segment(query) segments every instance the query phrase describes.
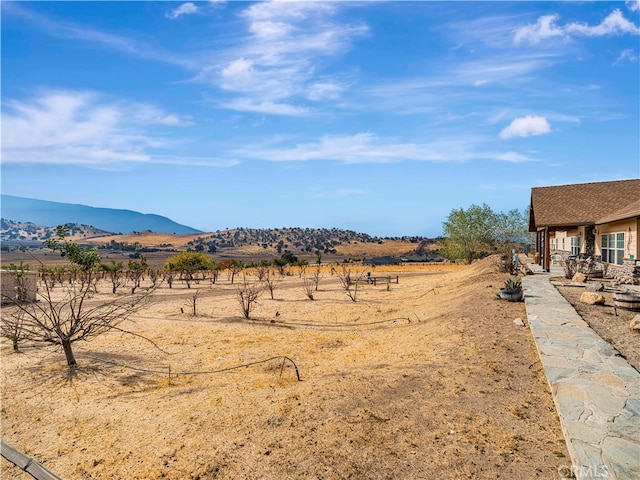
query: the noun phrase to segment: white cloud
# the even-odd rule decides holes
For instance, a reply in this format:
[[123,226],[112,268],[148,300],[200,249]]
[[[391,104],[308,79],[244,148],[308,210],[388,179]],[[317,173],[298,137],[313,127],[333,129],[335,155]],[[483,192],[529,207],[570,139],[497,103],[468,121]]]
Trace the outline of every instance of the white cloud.
[[237,97],[222,104],[227,108],[283,115],[298,115],[311,107],[290,107],[294,103],[314,102],[338,98],[346,87],[346,83],[322,75],[321,60],[338,55],[350,49],[354,38],[367,34],[367,26],[341,24],[334,19],[340,5],[327,2],[277,2],[257,2],[244,9],[239,16],[246,22],[247,34],[235,41],[237,46],[221,53],[223,60],[204,66],[197,76],[197,80],[210,82]]
[[176,19],[183,15],[193,14],[198,11],[198,7],[194,3],[190,2],[187,2],[180,5],[180,6],[169,12],[168,12],[166,16],[171,19]]
[[173,114],[169,114],[154,106],[129,102],[107,101],[94,92],[53,91],[45,93],[27,101],[7,100],[3,106],[2,119],[2,163],[24,163],[101,165],[120,162],[148,162],[153,160],[148,151],[164,146],[150,131],[153,125],[175,126],[188,124],[189,120]]
[[334,161],[350,164],[393,163],[408,161],[449,162],[457,163],[485,159],[513,162],[530,160],[524,156],[516,157],[516,153],[496,153],[484,150],[483,145],[488,138],[470,135],[462,137],[443,137],[430,142],[400,142],[396,140],[377,136],[368,132],[351,135],[326,135],[316,140],[287,145],[280,148],[274,145],[274,140],[263,145],[252,145],[231,152],[232,157],[279,162]]
[[220,104],[222,107],[238,111],[273,115],[296,116],[308,115],[309,111],[306,107],[299,107],[285,103],[266,101],[255,101],[249,98],[237,98]]
[[578,33],[587,36],[595,36],[618,35],[627,34],[636,35],[640,34],[640,28],[625,18],[620,10],[616,9],[603,20],[599,25],[589,26],[583,23],[574,22],[566,26],[567,32],[574,33]]
[[512,163],[519,163],[531,161],[531,158],[525,155],[520,154],[516,152],[510,152],[512,151],[496,155],[496,159]]
[[514,41],[516,45],[526,41],[532,44],[536,44],[545,39],[565,36],[564,30],[556,25],[554,24],[560,17],[556,14],[541,16],[534,25],[529,25],[517,29],[514,37]]
[[596,36],[625,35],[623,34],[640,35],[640,27],[636,26],[632,21],[627,20],[619,9],[614,9],[600,24],[592,26],[579,22],[574,22],[561,26],[556,24],[560,17],[556,14],[540,16],[535,24],[522,27],[517,29],[514,36],[514,43],[517,45],[523,43],[536,44],[542,41],[550,38],[561,37],[567,38],[573,35]]
[[640,0],[627,0],[626,2],[627,8],[631,11],[640,11]]
[[505,139],[516,137],[525,137],[546,134],[551,132],[551,127],[545,117],[527,115],[527,116],[514,119],[511,124],[503,129],[499,134],[500,138]]
[[613,64],[616,65],[626,62],[635,63],[633,62],[638,62],[639,57],[636,55],[632,49],[624,49],[619,56]]

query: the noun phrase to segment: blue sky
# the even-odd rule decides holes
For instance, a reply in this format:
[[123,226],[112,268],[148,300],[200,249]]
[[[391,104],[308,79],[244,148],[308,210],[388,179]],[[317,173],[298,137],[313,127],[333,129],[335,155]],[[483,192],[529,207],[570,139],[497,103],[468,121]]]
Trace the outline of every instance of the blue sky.
[[639,69],[640,5],[637,0],[613,2],[174,2],[2,2],[2,192],[11,195],[160,214],[206,232],[226,228],[339,227],[381,236],[440,235],[442,222],[452,209],[486,203],[499,212],[528,206],[531,187],[640,177]]

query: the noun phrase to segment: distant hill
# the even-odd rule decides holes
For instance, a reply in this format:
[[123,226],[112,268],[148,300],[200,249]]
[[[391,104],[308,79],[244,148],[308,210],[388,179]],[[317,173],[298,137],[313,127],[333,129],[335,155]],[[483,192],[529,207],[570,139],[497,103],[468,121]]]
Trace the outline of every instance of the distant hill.
[[433,253],[437,248],[435,241],[421,237],[403,237],[381,238],[348,230],[317,228],[288,228],[266,229],[239,228],[209,233],[178,235],[138,232],[131,234],[87,238],[82,242],[115,251],[144,248],[148,251],[172,251],[189,249],[212,254],[219,258],[243,258],[251,260],[279,257],[288,251],[298,257],[312,261],[316,260],[316,252],[320,252],[325,259],[374,257],[384,255],[393,255],[398,256],[415,253],[423,256],[434,257]]
[[[42,241],[56,236],[57,233],[56,228],[51,226],[47,227],[37,225],[31,222],[17,222],[2,218],[0,221],[0,239],[4,246],[12,245],[27,246],[42,246]],[[67,223],[69,230],[66,236],[75,241],[81,240],[87,238],[109,236],[113,233],[97,229],[91,226]]]
[[39,225],[49,227],[71,223],[83,225],[90,225],[100,230],[117,233],[128,233],[147,230],[159,233],[194,234],[202,231],[175,222],[166,217],[153,214],[144,214],[129,210],[91,207],[83,205],[54,202],[20,197],[2,194],[1,199],[1,217],[6,220],[12,220],[16,222],[29,222]]

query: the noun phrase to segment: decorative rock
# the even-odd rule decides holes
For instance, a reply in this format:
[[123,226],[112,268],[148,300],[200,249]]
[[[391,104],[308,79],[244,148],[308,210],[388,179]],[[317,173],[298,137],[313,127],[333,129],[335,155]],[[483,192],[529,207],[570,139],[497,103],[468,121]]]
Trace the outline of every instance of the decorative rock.
[[573,282],[582,283],[586,282],[587,278],[587,276],[583,273],[578,272],[578,273],[575,274],[572,279]]
[[605,302],[605,298],[600,294],[596,292],[586,292],[586,291],[581,294],[580,301],[581,302],[592,305],[603,305]]
[[604,290],[604,286],[603,284],[599,282],[595,282],[588,285],[587,284],[586,290],[588,291],[599,292]]
[[630,328],[632,331],[639,332],[640,334],[640,314],[636,314],[633,318],[630,323]]
[[[519,326],[524,327],[525,325],[522,319],[518,317],[519,318],[514,319],[513,322],[515,325]],[[639,323],[639,329],[640,327],[640,321]],[[640,315],[639,316],[640,318]]]

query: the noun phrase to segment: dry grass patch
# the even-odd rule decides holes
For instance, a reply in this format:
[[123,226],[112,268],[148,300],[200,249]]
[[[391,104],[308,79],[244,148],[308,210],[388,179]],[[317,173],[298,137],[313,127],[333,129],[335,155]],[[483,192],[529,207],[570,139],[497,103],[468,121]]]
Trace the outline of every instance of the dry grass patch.
[[[335,278],[327,272],[313,301],[307,298],[298,275],[287,276],[276,290],[274,301],[265,293],[250,320],[243,319],[232,286],[221,277],[217,285],[201,285],[196,318],[183,307],[193,291],[180,286],[159,289],[157,302],[135,318],[131,328],[153,340],[163,351],[138,338],[113,333],[77,347],[79,370],[69,378],[61,352],[28,348],[14,355],[9,344],[2,343],[2,436],[5,441],[35,458],[64,478],[190,479],[405,478],[557,478],[557,468],[567,464],[565,445],[529,331],[512,323],[515,317],[525,318],[524,305],[496,300],[495,293],[506,276],[494,273],[486,261],[463,269],[448,272],[416,269],[375,270],[400,275],[400,283],[387,286],[362,285],[357,302],[351,302]],[[220,370],[285,354],[299,366],[302,382],[297,382],[292,363],[280,359],[216,374],[184,373]],[[2,478],[24,478],[19,469],[3,465]]]

